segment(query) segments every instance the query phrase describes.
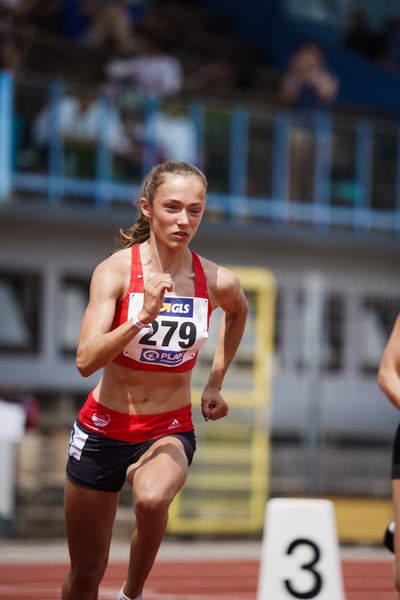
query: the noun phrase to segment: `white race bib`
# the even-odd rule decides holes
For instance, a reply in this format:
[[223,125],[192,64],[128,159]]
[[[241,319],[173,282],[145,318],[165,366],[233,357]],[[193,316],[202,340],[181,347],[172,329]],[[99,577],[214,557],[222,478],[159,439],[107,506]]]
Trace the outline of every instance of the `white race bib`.
[[[123,354],[140,363],[174,367],[194,358],[208,337],[208,299],[197,297],[180,297],[170,296],[164,298],[164,303],[157,318],[146,328],[140,330],[124,349]],[[130,293],[128,315],[128,320],[137,320],[137,316],[143,306],[144,293]]]

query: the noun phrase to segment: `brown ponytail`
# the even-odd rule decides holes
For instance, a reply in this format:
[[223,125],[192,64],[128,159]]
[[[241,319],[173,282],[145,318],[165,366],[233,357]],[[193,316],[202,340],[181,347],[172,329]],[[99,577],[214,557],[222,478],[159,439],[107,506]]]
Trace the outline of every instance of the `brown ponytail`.
[[128,248],[134,245],[139,244],[145,241],[149,238],[150,234],[150,227],[148,219],[144,216],[140,208],[138,209],[139,213],[136,223],[129,228],[123,229],[122,227],[119,231],[120,236],[119,240],[121,248]]
[[170,174],[174,175],[195,176],[201,180],[206,191],[207,189],[207,180],[204,174],[196,167],[190,163],[174,161],[166,161],[155,166],[145,178],[142,185],[138,202],[138,214],[137,221],[130,228],[120,229],[119,245],[123,248],[128,248],[134,245],[142,243],[150,237],[150,224],[147,218],[143,214],[140,207],[140,198],[144,197],[152,207],[154,197],[158,188],[165,181],[165,177]]

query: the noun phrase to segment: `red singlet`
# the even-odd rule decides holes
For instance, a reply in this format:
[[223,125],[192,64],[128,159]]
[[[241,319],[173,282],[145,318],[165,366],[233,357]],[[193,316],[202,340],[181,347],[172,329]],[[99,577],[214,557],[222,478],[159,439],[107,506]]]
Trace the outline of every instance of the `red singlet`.
[[[131,368],[152,371],[175,372],[182,372],[191,370],[196,362],[199,350],[208,337],[208,327],[211,311],[205,274],[199,258],[196,254],[192,252],[195,287],[194,297],[165,296],[163,305],[157,318],[146,328],[141,330],[112,362]],[[117,303],[111,331],[129,319],[135,319],[143,305],[144,284],[139,245],[134,245],[132,249],[131,270],[129,287],[123,298]]]

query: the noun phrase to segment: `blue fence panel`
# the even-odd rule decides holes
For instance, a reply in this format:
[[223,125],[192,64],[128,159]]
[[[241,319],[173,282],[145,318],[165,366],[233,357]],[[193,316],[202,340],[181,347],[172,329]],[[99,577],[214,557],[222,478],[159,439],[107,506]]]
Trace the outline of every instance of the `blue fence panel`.
[[354,210],[354,225],[356,229],[370,229],[372,216],[371,211],[371,184],[372,162],[373,138],[373,129],[370,122],[362,121],[357,124],[356,172],[356,178],[358,185],[358,194],[356,200],[356,206]]
[[235,218],[246,213],[245,201],[247,184],[247,158],[248,136],[248,116],[246,111],[241,109],[234,109],[231,114],[230,151],[230,184],[229,189],[230,193],[229,212],[231,217]]
[[[172,105],[158,99],[141,99],[141,111],[135,115],[137,131],[146,131],[146,125],[155,114],[165,114],[167,119],[177,113],[181,123],[186,119],[195,130],[197,165],[210,173],[209,210],[219,212],[219,218],[273,223],[283,226],[290,221],[291,227],[297,223],[322,228],[328,227],[368,232],[373,229],[396,233],[400,228],[400,137],[397,126],[382,125],[369,120],[303,115],[278,110],[253,113],[247,109],[239,107],[230,110],[202,102],[179,104],[175,98]],[[110,112],[120,109],[108,95],[101,95],[102,121],[104,125],[93,148],[94,171],[92,176],[78,174],[66,168],[66,149],[61,132],[59,106],[65,92],[63,82],[54,82],[48,85],[49,123],[47,166],[24,168],[24,160],[11,160],[13,83],[10,76],[4,72],[0,77],[0,198],[8,197],[13,190],[46,196],[50,205],[76,197],[88,198],[97,208],[111,207],[114,201],[131,202],[141,178],[161,158],[156,143],[148,134],[144,134],[140,151],[135,158],[137,165],[135,177],[131,176],[130,163],[124,178],[116,178],[113,171],[115,156],[109,142]],[[294,135],[306,132],[309,169],[303,174],[309,187],[309,194],[306,198],[293,193],[292,167]],[[392,173],[390,183],[384,189],[384,201],[379,202],[381,180],[386,168]],[[374,167],[382,176],[374,180]],[[267,174],[271,183],[265,185]],[[14,95],[18,96],[18,82]]]
[[332,133],[332,127],[331,120],[325,116],[317,116],[315,123],[315,148],[314,169],[314,207],[315,223],[322,227],[329,224],[330,218],[330,209],[329,211],[330,195],[331,161]]
[[13,120],[12,116],[13,94],[13,83],[11,73],[4,72],[0,74],[0,201],[10,197],[12,186],[11,176],[12,170],[12,126]]
[[64,84],[61,82],[53,82],[50,87],[49,106],[49,128],[52,133],[49,136],[49,169],[48,192],[48,196],[50,203],[55,204],[64,196],[64,183],[63,179],[64,167],[64,151],[62,137],[60,134],[61,122],[61,116],[60,112],[61,108],[61,101],[64,94]]

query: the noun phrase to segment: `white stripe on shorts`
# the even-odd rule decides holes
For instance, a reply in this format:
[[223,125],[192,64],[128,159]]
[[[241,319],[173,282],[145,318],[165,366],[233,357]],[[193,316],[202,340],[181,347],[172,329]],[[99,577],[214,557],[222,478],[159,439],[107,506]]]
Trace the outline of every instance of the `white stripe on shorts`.
[[75,422],[73,428],[71,432],[69,449],[68,454],[78,460],[80,460],[83,449],[89,434],[84,432],[78,428]]

